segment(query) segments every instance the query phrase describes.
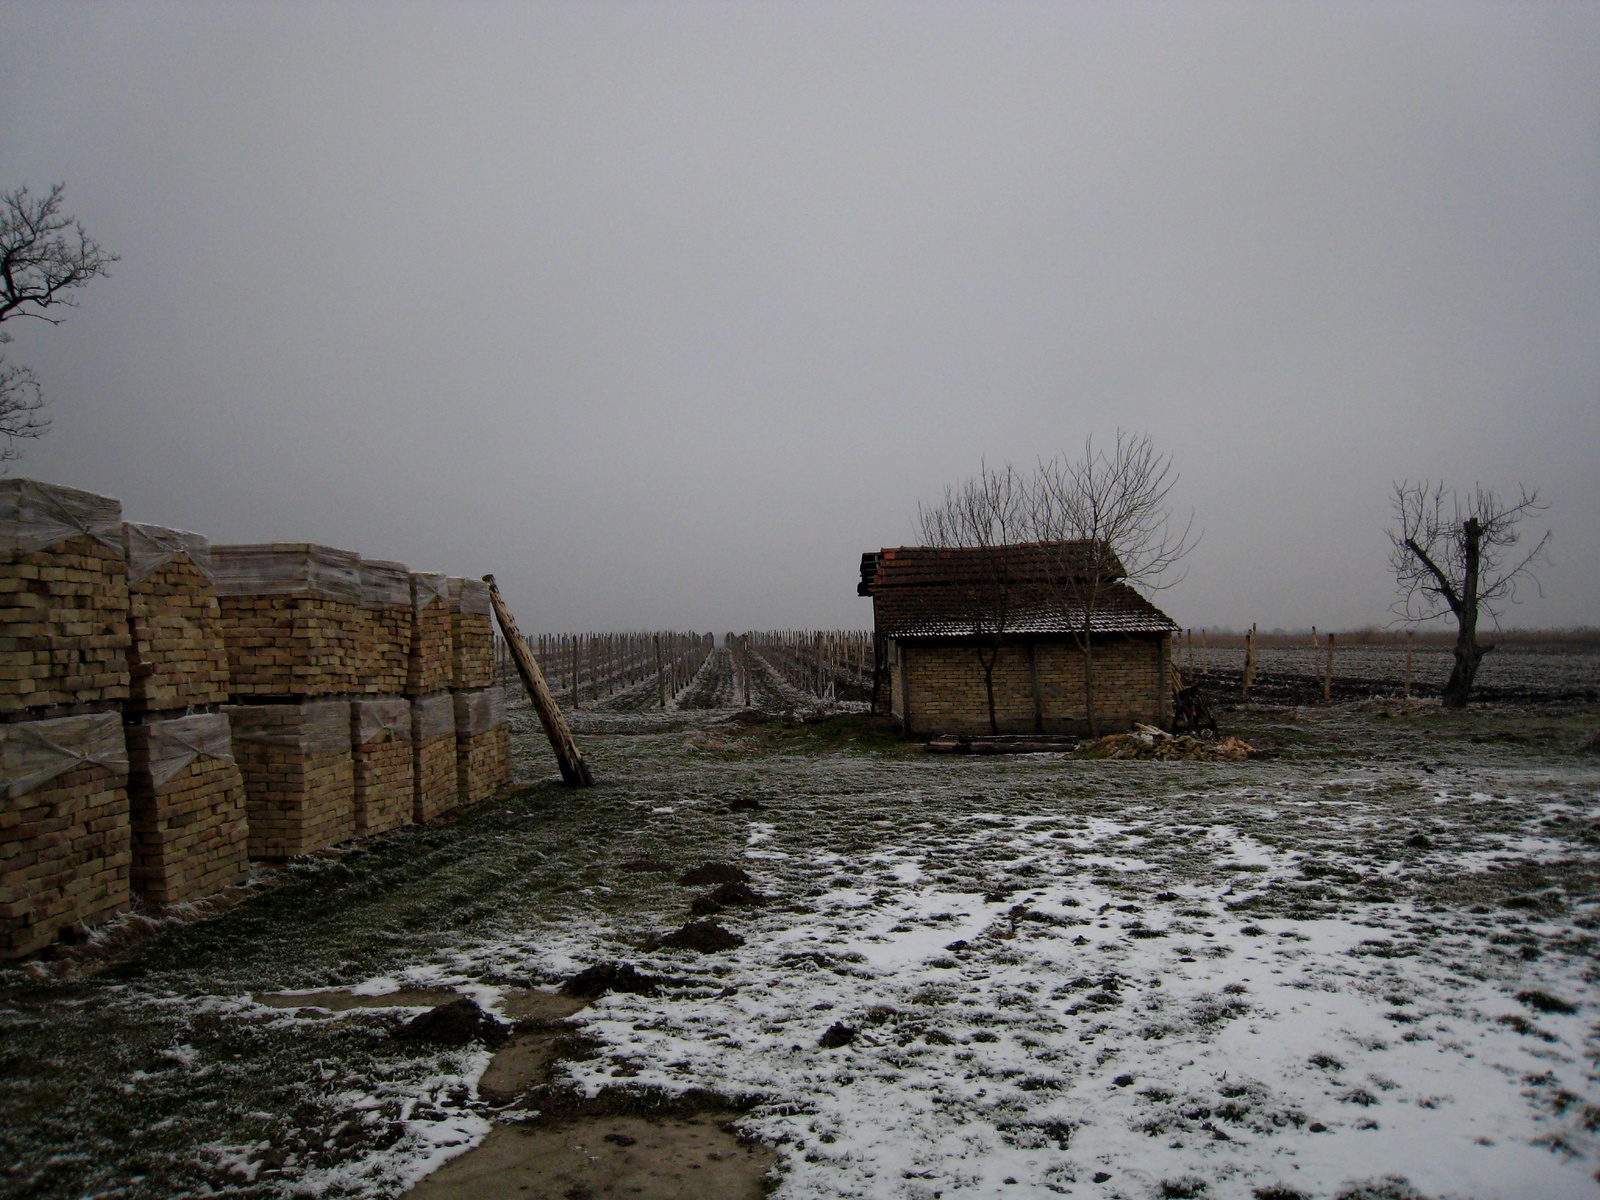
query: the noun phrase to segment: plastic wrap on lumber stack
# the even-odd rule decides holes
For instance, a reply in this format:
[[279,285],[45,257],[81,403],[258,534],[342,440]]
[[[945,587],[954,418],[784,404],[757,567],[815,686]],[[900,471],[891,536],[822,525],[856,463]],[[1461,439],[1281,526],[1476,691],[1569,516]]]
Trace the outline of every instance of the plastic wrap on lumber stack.
[[448,582],[447,605],[451,615],[452,661],[451,688],[459,690],[475,690],[488,687],[495,682],[489,588],[482,580],[450,578]]
[[450,688],[453,669],[452,650],[452,615],[449,605],[449,578],[442,574],[415,572],[411,574],[413,630],[405,693],[413,698]]
[[353,691],[367,695],[396,696],[405,689],[409,672],[413,627],[411,575],[405,564],[362,559],[360,563],[361,601],[367,620],[365,663],[359,670]]
[[106,708],[128,699],[128,593],[119,501],[91,493],[24,479],[0,480],[0,713],[56,715],[78,708]]
[[376,699],[358,699],[351,703],[351,716],[354,769],[354,829],[358,836],[381,833],[413,822],[415,768],[413,754],[411,701],[403,697],[385,697]]
[[0,958],[12,958],[36,952],[52,943],[64,928],[101,919],[128,904],[131,857],[127,784],[128,760],[121,716],[106,712],[0,726],[0,922]]
[[249,831],[243,779],[233,753],[229,718],[221,712],[152,720],[127,725],[132,841],[132,890],[155,909],[211,895],[245,880]]
[[229,669],[208,541],[199,534],[144,524],[124,523],[122,529],[127,559],[131,644],[128,654],[130,673],[129,712],[171,711],[226,702],[229,697]]
[[456,723],[453,696],[448,692],[441,692],[413,700],[414,803],[413,818],[416,823],[424,823],[456,808],[460,802],[460,791],[458,783]]
[[360,561],[358,555],[324,546],[296,542],[253,545],[218,545],[211,547],[234,698],[330,696],[359,691],[358,678],[367,665],[368,612],[362,607]]
[[503,794],[511,780],[510,750],[505,697],[502,687],[495,686],[474,691],[457,691],[454,696],[458,782],[461,804],[472,804]]
[[354,794],[350,707],[347,701],[316,700],[307,702],[228,706],[227,711],[233,732],[235,756],[244,778],[249,828],[249,858],[274,860],[311,853],[354,837]]

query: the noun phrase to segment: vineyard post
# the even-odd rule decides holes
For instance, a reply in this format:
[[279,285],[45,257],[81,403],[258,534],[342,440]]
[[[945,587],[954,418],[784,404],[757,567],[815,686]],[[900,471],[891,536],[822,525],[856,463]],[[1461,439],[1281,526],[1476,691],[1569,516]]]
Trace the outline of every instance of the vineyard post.
[[1406,655],[1404,686],[1404,696],[1407,700],[1411,697],[1413,673],[1413,663],[1414,643],[1416,630],[1407,630]]
[[534,658],[498,588],[493,575],[485,575],[484,580],[489,586],[491,603],[518,672],[557,759],[563,781],[570,786],[585,787],[593,785],[593,777],[558,706],[555,701]]
[[657,680],[658,706],[664,709],[666,705],[666,685],[661,652],[661,635],[658,633],[653,636]]
[[1331,631],[1327,636],[1323,695],[1325,700],[1331,698],[1331,685],[1335,652],[1335,636]]
[[1242,680],[1241,698],[1248,700],[1255,673],[1256,637],[1256,625],[1253,623],[1246,637],[1246,652]]

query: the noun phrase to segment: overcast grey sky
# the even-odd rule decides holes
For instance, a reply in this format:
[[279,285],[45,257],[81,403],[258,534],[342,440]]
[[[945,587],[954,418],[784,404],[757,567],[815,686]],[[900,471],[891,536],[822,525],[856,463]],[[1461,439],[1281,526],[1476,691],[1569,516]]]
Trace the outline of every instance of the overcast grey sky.
[[1545,592],[1511,613],[1511,625],[1600,623],[1600,5],[1437,4],[26,4],[0,1],[0,188],[67,181],[69,206],[122,261],[61,328],[21,327],[10,351],[42,376],[56,428],[11,471],[121,496],[130,518],[196,528],[218,541],[317,540],[425,569],[500,576],[527,629],[863,627],[871,614],[853,590],[860,551],[913,541],[915,504],[987,460],[1024,463],[1124,426],[1170,449],[1205,537],[1185,581],[1159,601],[1183,624],[1344,627],[1384,620],[1391,595],[1384,537],[1390,481],[1408,476],[1544,489],[1556,538]]

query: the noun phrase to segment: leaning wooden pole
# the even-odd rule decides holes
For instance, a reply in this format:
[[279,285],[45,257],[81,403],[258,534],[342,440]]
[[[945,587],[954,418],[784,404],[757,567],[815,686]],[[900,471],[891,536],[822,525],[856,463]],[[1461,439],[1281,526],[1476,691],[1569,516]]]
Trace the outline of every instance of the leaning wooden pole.
[[563,781],[570,786],[585,787],[594,785],[593,777],[557,704],[549,690],[538,665],[521,634],[498,588],[493,574],[482,577],[489,587],[491,603],[515,665],[557,759]]

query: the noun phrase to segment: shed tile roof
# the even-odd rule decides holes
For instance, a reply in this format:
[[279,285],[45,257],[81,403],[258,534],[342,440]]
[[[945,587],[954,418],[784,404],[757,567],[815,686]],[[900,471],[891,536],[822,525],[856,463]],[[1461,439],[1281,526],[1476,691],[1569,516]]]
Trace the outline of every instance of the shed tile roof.
[[1035,595],[1039,586],[1055,581],[1091,578],[1097,564],[1102,587],[1089,628],[1096,634],[1160,633],[1175,632],[1178,625],[1123,581],[1124,566],[1107,548],[1086,542],[1019,545],[976,549],[901,547],[863,555],[858,593],[874,597],[877,632],[884,636],[927,637],[971,636],[981,624],[973,611],[989,595],[996,605],[1008,603],[1004,632],[1022,635],[1066,635],[1082,627],[1082,611],[1063,610],[1058,604],[1042,604]]

